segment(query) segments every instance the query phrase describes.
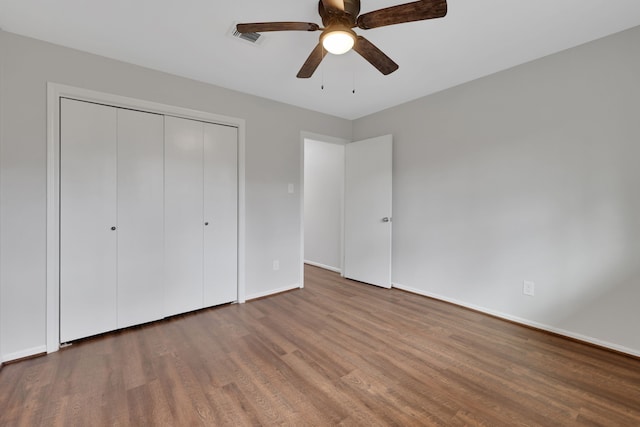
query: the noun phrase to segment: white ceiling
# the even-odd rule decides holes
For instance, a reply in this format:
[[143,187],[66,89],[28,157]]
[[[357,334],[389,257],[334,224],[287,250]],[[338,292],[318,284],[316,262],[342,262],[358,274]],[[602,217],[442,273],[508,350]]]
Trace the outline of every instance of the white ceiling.
[[[640,25],[640,0],[448,0],[449,12],[443,19],[410,23],[357,32],[366,37],[400,65],[399,70],[388,76],[382,75],[354,52],[341,56],[328,55],[311,79],[296,79],[296,74],[318,40],[320,32],[289,32],[265,33],[264,42],[258,47],[227,35],[234,22],[297,21],[321,23],[317,10],[317,0],[92,0],[0,0],[0,29],[244,92],[349,119],[354,119],[562,50],[632,27]],[[362,0],[361,13],[406,2],[402,0]]]

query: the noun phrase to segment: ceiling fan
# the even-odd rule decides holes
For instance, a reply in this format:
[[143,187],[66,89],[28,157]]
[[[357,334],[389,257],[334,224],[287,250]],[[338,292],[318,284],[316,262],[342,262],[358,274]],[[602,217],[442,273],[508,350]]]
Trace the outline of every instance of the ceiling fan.
[[398,69],[398,65],[372,43],[362,36],[356,34],[352,29],[356,27],[365,30],[396,24],[444,17],[447,13],[447,0],[422,0],[381,9],[360,15],[360,0],[320,0],[318,7],[319,12],[324,28],[315,23],[293,22],[242,23],[237,25],[237,31],[241,33],[256,33],[272,31],[322,31],[319,42],[305,62],[297,75],[298,78],[308,78],[312,76],[327,52],[339,55],[353,49],[382,73],[386,76]]

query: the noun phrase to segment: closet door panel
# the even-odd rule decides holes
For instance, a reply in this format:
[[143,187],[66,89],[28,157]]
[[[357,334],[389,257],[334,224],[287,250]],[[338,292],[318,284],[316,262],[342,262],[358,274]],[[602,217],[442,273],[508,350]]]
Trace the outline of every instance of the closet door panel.
[[116,329],[116,231],[110,229],[116,225],[116,108],[84,102],[62,99],[60,111],[61,115],[60,213],[60,340],[64,342]]
[[164,141],[163,116],[155,114],[118,109],[118,153],[118,227],[117,296],[118,328],[144,323],[162,318],[164,314],[163,280],[164,256],[163,172]]
[[203,124],[200,122],[166,116],[165,121],[165,315],[171,315],[191,311],[203,307],[203,168],[202,160],[203,142]]
[[222,125],[204,124],[204,220],[206,225],[204,229],[204,306],[213,306],[237,300],[237,216],[238,196],[237,185],[238,177],[237,128]]

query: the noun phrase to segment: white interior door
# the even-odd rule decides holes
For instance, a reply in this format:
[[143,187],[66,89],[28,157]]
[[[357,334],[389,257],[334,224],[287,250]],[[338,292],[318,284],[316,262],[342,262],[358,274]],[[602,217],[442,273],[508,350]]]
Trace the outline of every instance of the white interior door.
[[203,307],[203,127],[202,122],[166,116],[165,121],[165,314],[169,316],[195,310]]
[[222,125],[204,124],[204,284],[204,306],[212,306],[237,301],[237,241],[238,171],[237,128]]
[[64,342],[117,329],[116,292],[116,246],[117,242],[116,189],[116,144],[117,114],[115,108],[91,103],[62,99],[60,111],[61,128],[60,145],[60,341]]
[[387,288],[391,288],[392,176],[392,135],[379,137],[346,144],[345,160],[346,168],[345,176],[344,277]]
[[164,139],[163,116],[131,110],[118,109],[118,180],[118,228],[117,295],[118,329],[163,318],[164,313],[163,282],[164,237],[163,173]]

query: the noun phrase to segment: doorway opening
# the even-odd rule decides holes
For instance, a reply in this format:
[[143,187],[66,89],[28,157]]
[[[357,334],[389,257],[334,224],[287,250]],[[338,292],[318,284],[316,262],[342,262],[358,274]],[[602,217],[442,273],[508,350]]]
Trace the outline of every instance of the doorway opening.
[[305,263],[341,273],[343,264],[342,253],[343,224],[344,184],[344,170],[345,152],[344,145],[309,139],[305,139],[304,195],[304,233],[305,237],[304,258]]
[[336,272],[341,273],[343,268],[344,204],[345,145],[350,141],[316,134],[303,133],[301,139],[301,242],[300,249],[302,262],[300,271],[301,283],[304,283],[304,265],[308,264]]

